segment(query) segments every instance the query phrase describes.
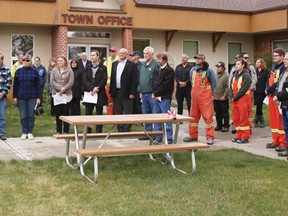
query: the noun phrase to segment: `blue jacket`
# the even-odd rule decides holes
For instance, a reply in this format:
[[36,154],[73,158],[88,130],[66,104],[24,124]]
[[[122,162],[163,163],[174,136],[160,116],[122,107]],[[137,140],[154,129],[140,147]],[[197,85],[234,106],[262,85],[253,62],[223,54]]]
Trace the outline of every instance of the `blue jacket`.
[[195,71],[198,73],[203,73],[201,72],[206,71],[206,76],[210,83],[212,92],[214,92],[214,91],[216,87],[217,82],[215,73],[214,72],[210,67],[209,69],[209,64],[206,62],[204,62],[202,68],[198,68],[198,66],[197,65],[191,68],[190,73],[189,71],[190,79],[191,81],[192,79],[192,72]]
[[37,67],[34,65],[32,65],[32,68],[36,69],[36,70],[38,73],[40,77],[42,90],[43,92],[43,88],[45,84],[47,77],[47,75],[45,67],[41,64],[39,67]]
[[34,68],[30,67],[22,67],[17,70],[15,74],[14,81],[13,94],[13,98],[22,99],[29,99],[40,98],[41,94],[42,94],[41,87],[41,82],[40,77],[38,73]]

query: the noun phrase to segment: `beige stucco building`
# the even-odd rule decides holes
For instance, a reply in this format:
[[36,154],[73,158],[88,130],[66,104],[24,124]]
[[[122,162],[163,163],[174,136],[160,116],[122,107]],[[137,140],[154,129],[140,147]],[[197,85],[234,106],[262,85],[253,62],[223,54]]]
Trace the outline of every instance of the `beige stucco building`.
[[91,50],[98,49],[104,59],[109,55],[108,51],[111,46],[119,48],[124,47],[130,51],[137,50],[141,53],[144,47],[148,45],[154,47],[156,53],[163,51],[168,52],[170,64],[175,66],[180,63],[180,57],[183,52],[188,53],[193,61],[193,56],[197,53],[204,53],[207,57],[207,61],[213,65],[220,60],[228,64],[233,64],[235,55],[242,51],[248,52],[252,58],[260,53],[269,54],[275,47],[282,46],[288,50],[288,0],[284,1],[254,0],[245,3],[234,0],[227,1],[219,0],[212,1],[205,0],[201,1],[185,0],[174,1],[169,0],[30,0],[1,0],[0,5],[1,10],[0,17],[0,52],[4,53],[6,65],[10,66],[17,58],[16,54],[20,54],[28,52],[34,56],[41,56],[43,66],[47,66],[49,58],[64,55],[70,58],[79,56],[81,52],[85,51],[89,54]]

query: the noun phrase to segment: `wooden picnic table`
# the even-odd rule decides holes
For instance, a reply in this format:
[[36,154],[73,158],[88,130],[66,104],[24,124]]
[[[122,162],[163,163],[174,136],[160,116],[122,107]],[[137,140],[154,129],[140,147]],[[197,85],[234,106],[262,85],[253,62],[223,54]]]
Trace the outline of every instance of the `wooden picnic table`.
[[[152,123],[150,124],[158,123],[162,124],[163,136],[164,143],[168,144],[166,133],[166,123],[171,123],[176,125],[175,127],[174,134],[173,143],[177,143],[178,134],[179,132],[179,128],[182,122],[191,121],[191,117],[180,115],[176,115],[176,118],[171,118],[166,112],[161,114],[142,114],[120,115],[92,115],[70,116],[60,116],[61,120],[70,124],[74,126],[74,133],[76,148],[78,150],[85,149],[86,145],[88,126],[103,125],[113,125],[110,132],[107,133],[107,135],[98,148],[100,148],[104,145],[106,141],[110,136],[110,134],[112,138],[113,130],[117,124],[141,124]],[[83,162],[80,155],[77,153],[77,162],[80,168],[81,175],[85,175],[83,168]],[[80,137],[82,137],[82,146],[80,145],[79,130],[80,126],[84,127],[83,132]],[[146,132],[144,127],[144,133],[146,133],[149,138],[148,132]],[[133,132],[128,132],[130,135],[133,135]],[[120,138],[124,136],[119,136]]]

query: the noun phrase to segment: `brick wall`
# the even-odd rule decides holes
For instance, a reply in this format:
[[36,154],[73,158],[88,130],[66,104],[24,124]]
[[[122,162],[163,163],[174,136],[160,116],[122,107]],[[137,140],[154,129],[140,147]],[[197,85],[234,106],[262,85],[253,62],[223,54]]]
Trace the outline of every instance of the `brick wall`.
[[127,49],[129,53],[133,51],[133,38],[132,29],[124,28],[122,30],[122,47]]
[[288,40],[288,32],[278,32],[278,33],[260,34],[255,35],[254,38],[254,52],[257,53],[261,52],[266,53],[271,53],[272,51],[272,42],[276,40]]
[[68,28],[67,26],[57,26],[53,28],[52,39],[52,56],[55,57],[62,55],[67,56],[67,50],[68,40],[67,36]]

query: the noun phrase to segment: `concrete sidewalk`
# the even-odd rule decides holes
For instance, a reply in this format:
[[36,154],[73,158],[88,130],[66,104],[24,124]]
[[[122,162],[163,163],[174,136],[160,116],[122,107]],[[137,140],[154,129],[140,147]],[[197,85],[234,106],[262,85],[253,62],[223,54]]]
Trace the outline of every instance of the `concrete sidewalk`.
[[[27,160],[44,159],[54,157],[64,158],[66,146],[64,140],[57,140],[51,136],[52,137],[35,137],[34,140],[22,140],[20,138],[9,138],[5,141],[0,141],[0,161],[19,160]],[[251,137],[250,142],[251,143],[239,145],[230,141],[235,136],[230,133],[215,132],[216,139],[215,140],[215,144],[211,146],[211,150],[215,150],[225,148],[234,148],[249,152],[253,154],[259,155],[274,159],[278,159],[287,161],[286,157],[278,157],[275,149],[266,149],[266,143],[271,142],[271,131],[269,127],[264,128],[255,128]],[[137,139],[120,139],[114,139],[112,140],[108,140],[107,145],[116,147],[134,145],[147,145],[147,141],[140,141]],[[180,126],[180,129],[177,143],[183,143],[182,139],[188,134],[188,123],[185,123]],[[206,143],[204,123],[201,119],[199,130],[199,142]],[[101,141],[89,140],[87,143],[87,147],[89,148],[101,143]],[[71,141],[70,155],[75,156],[75,143]]]

